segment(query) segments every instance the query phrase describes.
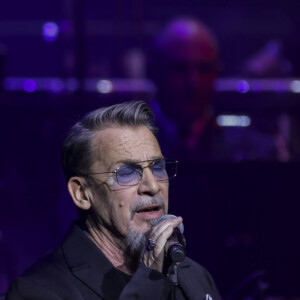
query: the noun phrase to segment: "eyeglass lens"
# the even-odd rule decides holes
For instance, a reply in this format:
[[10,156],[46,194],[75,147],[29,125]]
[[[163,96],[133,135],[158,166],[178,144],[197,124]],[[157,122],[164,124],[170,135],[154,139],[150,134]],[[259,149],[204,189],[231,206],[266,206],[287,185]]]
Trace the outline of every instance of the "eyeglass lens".
[[[136,164],[129,164],[121,167],[116,171],[117,180],[120,185],[135,185],[141,180],[143,172],[143,166]],[[150,163],[149,167],[157,181],[166,181],[176,175],[176,162],[167,162],[164,160],[157,160]]]

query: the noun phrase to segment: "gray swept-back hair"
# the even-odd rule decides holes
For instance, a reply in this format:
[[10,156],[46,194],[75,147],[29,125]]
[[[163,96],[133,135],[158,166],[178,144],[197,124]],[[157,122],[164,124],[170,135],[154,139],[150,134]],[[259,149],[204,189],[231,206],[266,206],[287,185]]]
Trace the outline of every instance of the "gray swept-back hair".
[[154,115],[152,110],[145,102],[139,101],[133,101],[114,105],[107,107],[100,108],[89,113],[80,121],[73,126],[68,133],[63,143],[61,156],[62,162],[62,167],[67,181],[73,176],[79,176],[89,172],[93,159],[93,153],[92,144],[95,136],[98,131],[109,127],[131,127],[135,128],[141,126],[146,126],[156,137],[157,129],[154,125]]

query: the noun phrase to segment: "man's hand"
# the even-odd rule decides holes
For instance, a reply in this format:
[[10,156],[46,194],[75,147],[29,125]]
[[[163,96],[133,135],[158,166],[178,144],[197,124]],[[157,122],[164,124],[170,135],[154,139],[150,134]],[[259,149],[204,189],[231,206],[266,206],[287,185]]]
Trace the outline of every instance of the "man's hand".
[[152,240],[154,243],[154,247],[151,251],[145,247],[141,257],[141,263],[148,267],[156,270],[162,272],[163,268],[164,255],[166,242],[170,237],[172,235],[173,231],[178,225],[182,223],[182,217],[175,217],[173,218],[169,218],[162,221],[157,224],[158,225],[153,226],[152,230],[149,236],[149,240]]

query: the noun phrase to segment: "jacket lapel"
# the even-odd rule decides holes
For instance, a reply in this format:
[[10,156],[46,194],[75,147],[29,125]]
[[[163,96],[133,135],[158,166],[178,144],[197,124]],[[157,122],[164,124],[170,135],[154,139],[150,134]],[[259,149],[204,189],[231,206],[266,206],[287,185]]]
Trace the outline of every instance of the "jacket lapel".
[[[207,283],[207,280],[202,275],[202,271],[200,274],[199,270],[194,270],[194,268],[187,258],[185,261],[178,265],[178,281],[184,293],[187,297],[187,299],[192,300],[205,300],[211,291],[211,289]],[[217,300],[216,298],[212,300]]]
[[[118,299],[124,287],[122,283],[123,279],[107,258],[104,255],[79,227],[75,225],[72,228],[62,246],[67,264],[70,270],[77,278],[91,289],[97,294],[104,299]],[[119,277],[120,281],[115,279]]]

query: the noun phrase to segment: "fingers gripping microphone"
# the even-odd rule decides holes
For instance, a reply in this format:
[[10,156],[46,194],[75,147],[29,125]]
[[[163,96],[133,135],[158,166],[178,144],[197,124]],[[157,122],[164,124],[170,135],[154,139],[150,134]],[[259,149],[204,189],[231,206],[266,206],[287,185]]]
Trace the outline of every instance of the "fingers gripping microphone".
[[[171,236],[168,240],[166,244],[166,251],[167,257],[171,262],[176,263],[182,262],[184,260],[186,251],[186,241],[183,234],[184,230],[184,227],[182,223],[177,227],[175,228]],[[166,219],[173,218],[177,216],[171,215],[164,215],[157,220],[156,223],[157,224]]]

